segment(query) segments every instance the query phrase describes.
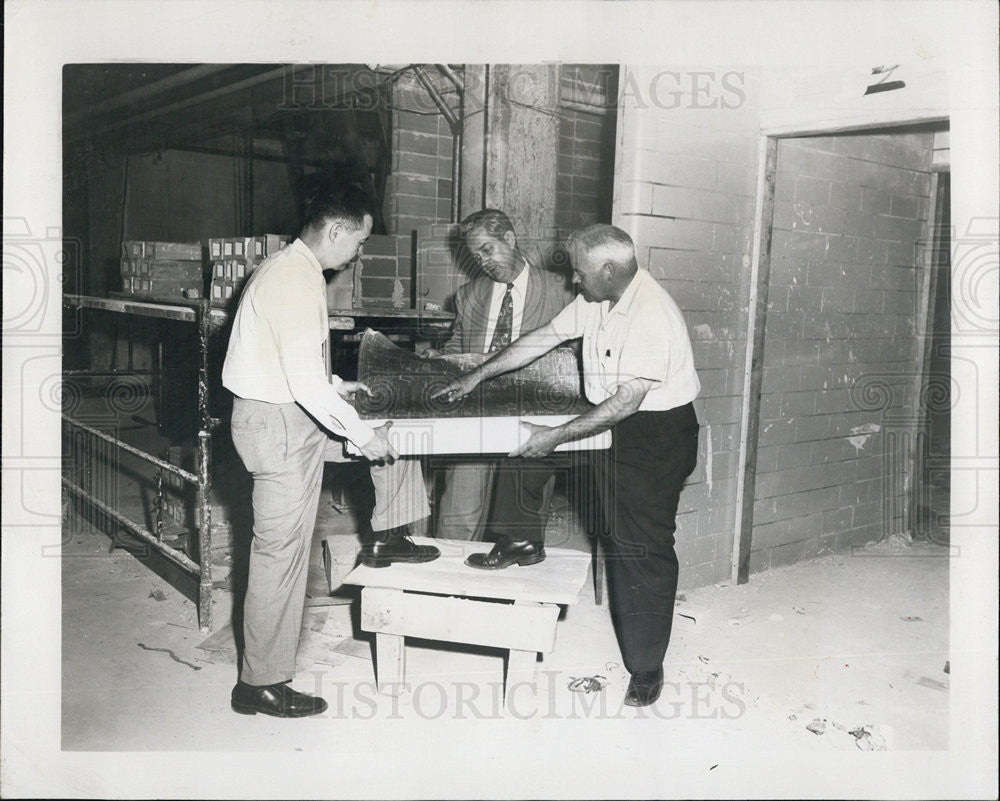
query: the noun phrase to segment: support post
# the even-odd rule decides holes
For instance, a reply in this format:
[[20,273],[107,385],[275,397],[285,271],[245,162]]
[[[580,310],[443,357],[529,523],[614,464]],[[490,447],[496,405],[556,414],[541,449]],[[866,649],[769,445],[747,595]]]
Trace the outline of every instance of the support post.
[[770,264],[778,139],[761,134],[758,145],[758,179],[748,311],[748,324],[744,370],[744,389],[741,416],[735,523],[732,556],[732,581],[737,584],[747,583],[749,575],[758,440]]
[[212,625],[212,570],[211,547],[211,488],[210,449],[212,422],[209,405],[208,372],[208,352],[211,327],[209,299],[203,299],[197,305],[197,321],[199,342],[198,395],[199,426],[198,437],[198,488],[197,493],[199,517],[199,553],[200,575],[198,603],[199,625],[202,632],[210,632]]

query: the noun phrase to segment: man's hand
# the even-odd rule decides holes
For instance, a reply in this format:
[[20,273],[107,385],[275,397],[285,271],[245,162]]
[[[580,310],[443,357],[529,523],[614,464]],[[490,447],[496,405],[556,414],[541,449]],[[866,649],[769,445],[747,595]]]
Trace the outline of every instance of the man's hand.
[[442,355],[441,351],[433,348],[427,348],[419,354],[420,358],[427,359],[437,358]]
[[479,383],[478,379],[473,377],[473,373],[469,373],[452,382],[440,390],[434,393],[431,397],[433,399],[443,398],[450,402],[459,400],[472,392]]
[[388,432],[392,425],[392,421],[388,421],[381,426],[374,428],[375,435],[370,442],[363,446],[357,446],[364,457],[373,462],[378,463],[392,464],[398,457],[398,453],[388,441]]
[[557,428],[522,421],[522,425],[530,430],[531,435],[527,441],[518,448],[508,454],[510,457],[539,458],[547,456],[559,445],[564,441]]
[[346,399],[352,399],[356,392],[361,391],[371,397],[372,393],[370,389],[364,382],[358,381],[342,381],[337,388],[337,393],[342,397]]

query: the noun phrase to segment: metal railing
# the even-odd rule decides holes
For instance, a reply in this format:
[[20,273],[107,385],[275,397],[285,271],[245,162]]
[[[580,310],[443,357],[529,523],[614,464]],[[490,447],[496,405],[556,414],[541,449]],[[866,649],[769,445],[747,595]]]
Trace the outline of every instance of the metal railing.
[[[82,486],[67,475],[61,476],[64,490],[80,499],[123,528],[198,581],[198,616],[200,629],[205,633],[212,629],[212,531],[210,498],[211,488],[211,446],[212,430],[218,421],[211,417],[209,404],[208,345],[213,320],[208,300],[203,300],[184,310],[186,314],[172,319],[194,320],[198,327],[199,341],[197,461],[196,472],[192,472],[142,450],[110,434],[88,425],[66,414],[62,415],[64,430],[76,432],[94,442],[103,442],[155,467],[155,530],[151,531],[96,495],[91,487]],[[162,518],[164,499],[163,477],[165,472],[196,488],[196,523],[198,538],[198,561],[164,541]],[[132,308],[104,308],[108,311],[141,314],[146,312]],[[106,375],[106,372],[71,371],[76,377]],[[84,474],[89,472],[90,467],[70,463],[71,468],[85,467]],[[94,449],[87,447],[82,452],[92,453]],[[149,316],[166,316],[155,312]]]

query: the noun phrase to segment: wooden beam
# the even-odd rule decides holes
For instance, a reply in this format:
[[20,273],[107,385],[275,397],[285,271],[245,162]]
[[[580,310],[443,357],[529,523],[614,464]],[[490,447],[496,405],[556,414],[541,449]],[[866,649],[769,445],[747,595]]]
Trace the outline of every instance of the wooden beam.
[[95,136],[169,114],[170,113],[201,104],[271,81],[283,79],[289,74],[304,69],[311,65],[304,64],[291,66],[286,65],[231,84],[156,108],[97,128],[79,131],[69,136],[70,140],[75,140]]
[[553,604],[521,605],[481,601],[464,598],[403,592],[399,590],[365,587],[362,592],[361,628],[366,631],[434,640],[538,652],[551,652],[554,646],[559,607]]
[[948,218],[940,173],[934,172],[931,177],[930,195],[932,204],[931,217],[927,222],[925,238],[928,248],[917,267],[920,271],[916,328],[916,373],[912,390],[915,401],[915,422],[911,434],[911,445],[907,479],[904,527],[916,538],[922,485],[920,481],[926,481],[926,462],[929,413],[926,399],[937,394],[934,389],[928,387],[935,343],[935,310],[940,270],[948,267],[948,261],[940,247],[942,221]]
[[231,64],[203,64],[176,73],[160,80],[143,85],[76,112],[65,115],[64,126],[72,126],[98,114],[151,98],[158,94],[180,87],[226,69],[232,68]]
[[758,144],[758,176],[748,312],[748,324],[744,370],[744,388],[741,418],[736,503],[736,516],[732,554],[732,582],[739,584],[747,583],[749,575],[749,563],[752,535],[756,469],[765,338],[778,140],[761,134]]

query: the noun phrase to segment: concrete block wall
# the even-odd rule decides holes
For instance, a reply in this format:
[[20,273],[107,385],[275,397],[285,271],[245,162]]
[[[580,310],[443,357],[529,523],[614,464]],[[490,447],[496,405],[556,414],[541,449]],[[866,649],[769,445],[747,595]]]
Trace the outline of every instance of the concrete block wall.
[[696,407],[702,425],[698,465],[681,496],[678,520],[677,547],[682,566],[680,582],[687,587],[728,580],[734,525],[747,303],[756,174],[756,142],[759,125],[759,77],[754,71],[737,69],[696,72],[667,68],[629,66],[620,77],[616,162],[614,223],[629,231],[636,243],[640,265],[647,268],[671,294],[684,312],[703,389]]
[[[452,138],[449,126],[426,91],[418,82],[411,72],[406,72],[395,81],[392,91],[392,168],[388,181],[384,211],[388,233],[407,235],[417,227],[449,222],[451,213],[452,173]],[[453,108],[458,106],[452,86],[432,68],[425,72]]]
[[[609,222],[611,217],[612,179],[613,175],[615,110],[612,103],[608,109],[588,111],[564,106],[560,108],[556,209],[555,219],[560,235],[564,237],[573,230],[598,222]],[[598,65],[562,65],[560,72],[562,97],[582,97],[595,105],[607,103],[607,89],[614,90],[613,67]]]
[[907,449],[905,443],[913,418],[919,274],[929,212],[933,134],[846,135],[781,140],[779,144],[766,335],[751,570],[757,570],[864,543],[902,529]]
[[[759,570],[875,539],[900,526],[907,451],[902,443],[913,416],[917,279],[929,199],[933,138],[925,134],[846,136],[781,141],[777,183],[751,570]],[[756,180],[756,150],[760,121],[760,75],[744,69],[700,71],[647,66],[623,69],[620,80],[613,221],[634,235],[640,260],[673,296],[685,314],[703,387],[697,406],[702,425],[698,467],[682,493],[677,535],[682,587],[729,580],[733,539]]]

